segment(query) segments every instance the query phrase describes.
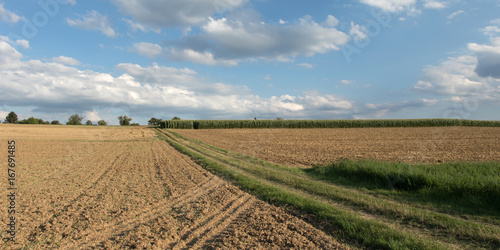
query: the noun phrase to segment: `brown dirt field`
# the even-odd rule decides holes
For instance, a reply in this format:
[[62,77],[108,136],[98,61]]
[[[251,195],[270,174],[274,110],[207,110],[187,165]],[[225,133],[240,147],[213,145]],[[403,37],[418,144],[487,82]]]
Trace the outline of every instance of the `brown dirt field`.
[[[17,185],[17,218],[16,243],[8,242],[0,248],[20,248],[25,247],[37,249],[54,248],[72,249],[91,248],[110,248],[114,249],[131,248],[153,249],[204,248],[271,248],[346,249],[328,235],[279,208],[261,201],[207,171],[163,141],[157,140],[152,129],[141,127],[118,128],[114,127],[0,125],[0,142],[4,146],[0,154],[0,159],[4,159],[3,168],[7,168],[7,140],[16,139]],[[5,240],[8,220],[6,208],[1,211],[0,237]],[[0,186],[3,194],[7,194],[6,171],[2,171]],[[5,208],[7,204],[7,195],[2,195],[0,207]]]
[[174,130],[180,134],[222,148],[263,159],[279,164],[294,166],[311,166],[315,164],[325,164],[345,158],[357,160],[367,159],[396,162],[419,163],[431,163],[472,161],[476,162],[493,161],[500,161],[500,128],[472,127],[429,127],[425,128],[356,128],[334,129],[235,129],[191,130]]

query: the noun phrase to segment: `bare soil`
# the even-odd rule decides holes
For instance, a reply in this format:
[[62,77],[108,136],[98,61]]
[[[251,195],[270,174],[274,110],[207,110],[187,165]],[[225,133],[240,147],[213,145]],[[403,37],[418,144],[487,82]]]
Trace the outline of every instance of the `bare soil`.
[[[54,248],[72,249],[91,248],[109,248],[113,249],[132,248],[150,249],[195,248],[270,248],[346,249],[328,235],[282,209],[261,201],[207,171],[163,141],[158,140],[151,129],[139,127],[34,126],[26,125],[0,125],[0,143],[6,147],[0,151],[0,159],[7,159],[7,140],[16,139],[17,178],[16,243],[8,242],[0,248],[18,248],[25,247],[37,249]],[[6,209],[2,209],[0,235],[5,240],[8,220]],[[0,189],[7,194],[6,171],[2,171]],[[7,195],[2,195],[0,207],[5,208],[7,203]]]
[[478,127],[429,127],[425,128],[371,128],[317,129],[232,129],[174,130],[182,135],[222,148],[263,159],[279,164],[294,166],[311,166],[315,164],[325,164],[347,158],[356,160],[367,159],[396,162],[419,163],[435,163],[471,161],[475,162],[500,161],[500,128]]

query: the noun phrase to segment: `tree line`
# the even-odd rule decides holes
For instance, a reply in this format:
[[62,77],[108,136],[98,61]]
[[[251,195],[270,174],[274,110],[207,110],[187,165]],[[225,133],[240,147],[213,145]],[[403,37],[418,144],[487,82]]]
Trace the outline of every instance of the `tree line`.
[[[22,120],[18,120],[18,115],[12,111],[4,118],[4,123],[19,124],[45,124],[58,125],[62,124],[57,120],[49,121],[44,121],[43,119],[32,117]],[[83,125],[83,117],[77,114],[73,114],[68,118],[68,122],[66,122],[66,125]],[[139,123],[131,123],[132,120],[133,119],[125,115],[118,117],[119,124],[122,126],[139,126]],[[148,121],[148,125],[156,126],[161,124],[162,119],[153,117]],[[108,126],[107,122],[104,120],[99,120],[97,123],[98,126]],[[89,120],[85,121],[85,125],[95,125]],[[179,117],[175,116],[172,120],[181,120]]]

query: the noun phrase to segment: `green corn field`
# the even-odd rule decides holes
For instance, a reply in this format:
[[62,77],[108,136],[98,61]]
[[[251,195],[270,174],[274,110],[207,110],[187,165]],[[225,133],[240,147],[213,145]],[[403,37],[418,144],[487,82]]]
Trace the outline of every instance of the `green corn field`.
[[482,121],[472,120],[450,119],[396,119],[392,120],[168,120],[160,122],[161,128],[176,129],[232,129],[241,128],[245,129],[256,128],[353,128],[376,127],[428,127],[451,126],[466,126],[489,127],[500,127],[500,121]]

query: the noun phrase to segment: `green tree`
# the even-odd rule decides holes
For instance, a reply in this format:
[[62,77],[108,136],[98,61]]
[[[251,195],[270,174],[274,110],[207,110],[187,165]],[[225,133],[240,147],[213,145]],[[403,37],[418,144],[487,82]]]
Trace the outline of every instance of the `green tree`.
[[58,125],[61,123],[57,120],[54,120],[50,123],[53,125]]
[[107,126],[107,122],[103,120],[99,120],[101,121],[98,121],[98,125],[101,126]]
[[12,111],[12,112],[9,113],[6,117],[4,123],[17,123],[18,119],[18,117],[16,113]]
[[88,125],[92,126],[92,121],[88,120],[86,121],[86,125]]
[[75,114],[70,116],[68,122],[65,124],[70,125],[82,125],[82,123],[83,117],[81,117],[77,114]]
[[182,119],[176,116],[175,116],[171,119],[174,120],[180,120]]
[[158,119],[153,117],[148,121],[148,125],[159,125],[162,120],[160,119]]
[[130,120],[131,122],[132,118],[130,118],[125,115],[123,116],[119,116],[118,119],[121,126],[129,126],[130,124]]
[[50,124],[50,122],[48,121],[44,121],[43,119],[32,117],[27,118],[29,119],[25,119],[17,122],[20,124]]
[[25,119],[25,124],[39,124],[39,119],[32,117],[28,118],[26,121]]

